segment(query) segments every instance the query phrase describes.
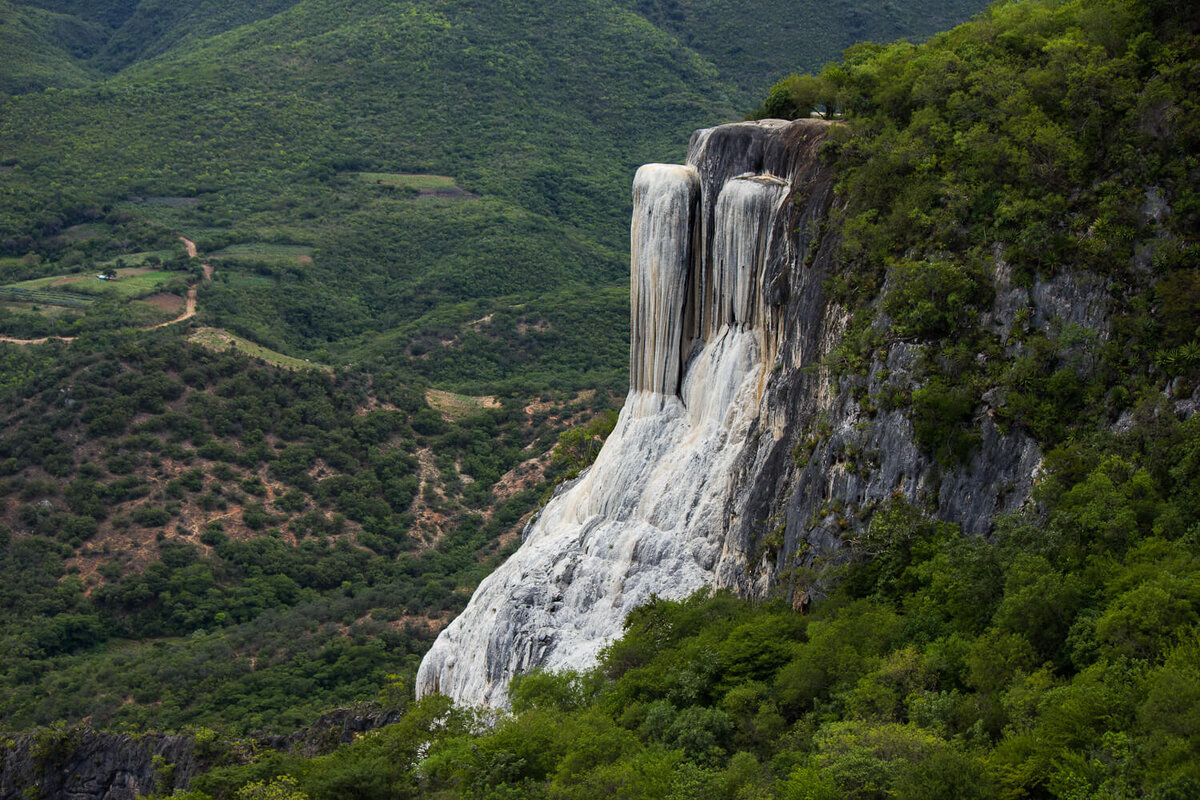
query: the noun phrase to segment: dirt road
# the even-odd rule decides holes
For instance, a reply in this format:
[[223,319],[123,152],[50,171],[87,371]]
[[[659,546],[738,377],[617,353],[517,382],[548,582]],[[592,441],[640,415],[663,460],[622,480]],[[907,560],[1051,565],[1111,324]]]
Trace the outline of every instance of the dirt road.
[[[195,316],[197,307],[197,294],[199,283],[194,283],[189,286],[184,311],[174,319],[141,328],[146,331],[164,327],[178,323]],[[74,341],[77,337],[50,336],[31,339],[24,339],[0,336],[0,342],[23,345],[41,344],[51,340],[67,342]],[[188,256],[194,258],[198,257],[196,244],[187,238],[180,236]],[[209,263],[204,263],[202,267],[205,281],[211,280],[214,270],[213,266]]]

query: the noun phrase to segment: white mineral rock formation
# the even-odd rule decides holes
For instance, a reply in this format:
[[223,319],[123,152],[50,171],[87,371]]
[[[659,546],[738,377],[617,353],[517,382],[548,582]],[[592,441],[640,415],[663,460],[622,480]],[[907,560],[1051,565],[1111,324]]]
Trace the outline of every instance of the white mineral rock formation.
[[440,692],[463,704],[505,706],[507,685],[513,675],[537,667],[553,670],[587,668],[601,648],[620,634],[627,612],[656,596],[679,599],[713,582],[731,516],[735,464],[760,413],[764,371],[778,337],[769,308],[768,266],[786,247],[783,219],[793,191],[788,175],[756,174],[745,169],[772,165],[763,152],[787,150],[775,141],[787,133],[788,123],[768,121],[727,126],[699,133],[693,139],[688,166],[652,164],[639,169],[633,186],[630,391],[616,426],[591,469],[549,503],[528,530],[519,551],[481,583],[464,612],[442,632],[420,666],[416,682],[419,694]]

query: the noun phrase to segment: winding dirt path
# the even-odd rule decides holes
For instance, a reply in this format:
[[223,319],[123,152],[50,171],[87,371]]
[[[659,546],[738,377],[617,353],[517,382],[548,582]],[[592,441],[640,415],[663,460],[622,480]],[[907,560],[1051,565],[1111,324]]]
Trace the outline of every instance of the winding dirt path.
[[[174,319],[143,327],[142,330],[151,330],[161,328],[181,322],[195,316],[197,307],[197,295],[199,283],[194,283],[189,286],[184,311]],[[52,340],[66,342],[74,341],[77,337],[73,336],[51,336],[29,339],[24,339],[0,336],[0,343],[6,343],[24,345],[41,344]],[[196,243],[180,235],[180,238],[189,257],[194,258],[198,257]],[[211,280],[215,268],[209,262],[202,265],[204,277],[202,283]]]

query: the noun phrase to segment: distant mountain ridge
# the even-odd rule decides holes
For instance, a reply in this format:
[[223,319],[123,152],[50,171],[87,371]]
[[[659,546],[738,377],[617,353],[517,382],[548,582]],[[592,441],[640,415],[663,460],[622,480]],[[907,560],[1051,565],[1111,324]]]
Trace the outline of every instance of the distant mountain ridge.
[[[834,3],[783,4],[778,0],[760,0],[736,4],[721,0],[614,0],[613,6],[631,10],[709,60],[749,98],[777,79],[782,69],[794,67],[812,69],[833,58],[845,47],[862,40],[888,41],[899,36],[922,37],[957,23],[983,6],[968,0],[928,0],[900,5],[869,0],[840,0]],[[16,0],[11,4],[24,16],[35,17],[39,12],[55,14],[61,25],[69,21],[90,27],[91,41],[84,46],[74,41],[49,41],[71,61],[102,76],[236,28],[271,18],[294,7],[307,5],[303,0],[268,0],[250,5],[226,0],[186,3],[179,0],[112,0],[93,4],[71,0]],[[346,3],[349,17],[355,11]]]

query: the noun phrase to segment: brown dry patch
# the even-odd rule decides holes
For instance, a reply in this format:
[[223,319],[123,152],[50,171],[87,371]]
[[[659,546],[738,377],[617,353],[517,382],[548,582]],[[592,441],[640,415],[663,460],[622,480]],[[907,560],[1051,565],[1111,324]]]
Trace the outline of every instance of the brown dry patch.
[[309,255],[299,255],[297,258],[297,263],[300,265],[308,265],[313,263],[313,258]]
[[527,415],[532,415],[536,413],[546,412],[557,407],[559,404],[552,401],[547,401],[539,399],[526,405],[523,412]]
[[[547,412],[559,408],[568,404],[568,403],[560,401],[550,401],[539,399],[525,406],[524,411],[527,415],[532,415],[536,413]],[[572,402],[578,403],[579,402],[589,401],[594,397],[596,389],[586,389],[578,392]]]
[[[500,478],[494,486],[492,490],[496,500],[489,513],[489,517],[495,513],[507,499],[519,492],[540,482],[551,459],[552,451],[533,459],[528,460],[519,464]],[[539,509],[535,509],[524,516],[516,523],[501,534],[497,540],[497,548],[502,550],[517,541],[528,520]]]
[[90,277],[89,275],[82,274],[80,275],[76,275],[66,276],[55,281],[50,284],[51,287],[65,285],[80,281]]
[[309,476],[318,481],[322,478],[337,474],[323,459],[319,458],[314,460],[313,466],[306,472]]
[[552,450],[537,457],[520,463],[503,475],[493,486],[492,491],[497,501],[495,505],[498,507],[515,494],[537,484],[542,481],[546,469],[551,459]]
[[172,313],[178,313],[182,311],[186,304],[185,300],[177,295],[164,293],[160,293],[143,298],[143,302],[148,303],[165,312]]
[[139,572],[158,558],[159,550],[156,538],[157,529],[146,529],[135,527],[119,530],[109,525],[102,524],[96,534],[78,550],[75,555],[65,560],[68,573],[75,572],[83,582],[85,594],[90,595],[97,588],[104,585],[105,581],[99,570],[100,566],[113,560],[122,555],[120,562],[123,574]]
[[373,617],[370,612],[359,617],[350,625],[340,624],[338,630],[344,635],[352,634],[354,626],[371,625],[378,625],[397,632],[403,632],[405,628],[410,626],[436,634],[454,618],[455,614],[448,611],[442,611],[428,614],[424,613],[412,613],[407,609],[403,609],[402,615],[393,620],[383,620]]
[[425,499],[426,487],[432,486],[437,496],[437,502],[445,502],[445,494],[437,484],[438,472],[432,451],[428,448],[421,448],[415,454],[418,461],[418,473],[419,483],[417,495],[411,508],[415,519],[410,532],[418,550],[427,549],[435,544],[446,530],[453,516],[432,507]]
[[401,632],[408,626],[423,628],[430,633],[436,635],[452,621],[455,615],[448,611],[443,611],[430,616],[415,614],[407,614],[397,619],[383,624],[394,631]]
[[360,416],[364,416],[374,411],[380,410],[387,411],[398,411],[403,412],[403,410],[391,403],[383,402],[372,396],[368,398],[367,402],[358,408],[355,413]]
[[[125,528],[114,528],[111,518],[102,521],[96,534],[80,548],[77,554],[66,560],[66,565],[80,576],[88,594],[106,582],[99,572],[100,565],[122,555],[122,573],[139,572],[159,556],[158,538],[161,533],[164,541],[179,541],[195,546],[202,555],[211,555],[213,548],[201,542],[200,536],[211,522],[221,522],[224,535],[235,541],[247,541],[264,535],[262,531],[253,530],[243,522],[244,506],[228,497],[223,508],[204,509],[199,506],[199,497],[215,487],[228,487],[232,482],[218,480],[209,473],[212,463],[193,461],[186,463],[165,459],[154,472],[139,471],[138,475],[152,488],[146,497],[135,499],[121,505],[119,515],[127,516],[142,505],[162,503],[163,498],[159,494],[168,481],[197,466],[205,469],[205,479],[202,488],[178,500],[179,514],[161,528],[141,528],[135,524]],[[287,487],[269,477],[265,465],[255,473],[267,488],[265,496],[252,498],[251,502],[272,503],[277,496],[287,491]],[[81,453],[85,460],[100,461],[100,448],[85,448]],[[298,539],[282,525],[284,539],[294,546]],[[344,535],[354,535],[349,528]]]

